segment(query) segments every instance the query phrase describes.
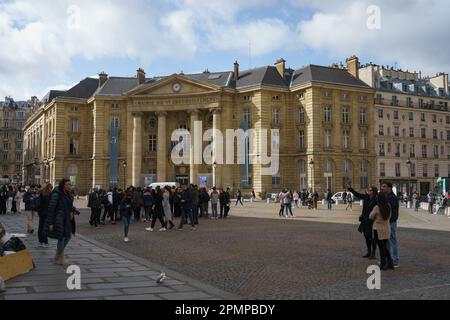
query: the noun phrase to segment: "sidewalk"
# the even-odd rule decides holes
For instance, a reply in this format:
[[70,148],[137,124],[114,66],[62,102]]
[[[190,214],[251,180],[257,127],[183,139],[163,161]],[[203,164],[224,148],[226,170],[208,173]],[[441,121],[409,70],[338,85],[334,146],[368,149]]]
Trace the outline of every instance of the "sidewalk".
[[[147,261],[80,235],[72,238],[66,250],[66,256],[71,263],[80,266],[82,290],[71,290],[67,289],[66,283],[69,276],[62,267],[56,265],[52,262],[55,253],[56,241],[50,239],[50,244],[48,249],[38,247],[37,234],[37,219],[35,219],[35,233],[22,240],[31,251],[36,267],[33,271],[6,282],[6,292],[0,294],[0,300],[61,300],[65,299],[104,300],[184,300],[239,299],[238,297],[182,275]],[[26,228],[26,220],[24,214],[0,216],[0,221],[10,233],[24,233]],[[157,278],[163,269],[168,277],[161,286],[156,283]],[[129,246],[134,246],[131,241]]]

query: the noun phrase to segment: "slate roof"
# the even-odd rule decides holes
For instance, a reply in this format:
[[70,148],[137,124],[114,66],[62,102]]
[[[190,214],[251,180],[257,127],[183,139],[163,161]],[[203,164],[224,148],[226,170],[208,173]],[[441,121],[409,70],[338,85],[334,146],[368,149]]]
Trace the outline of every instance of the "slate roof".
[[75,98],[86,99],[90,98],[98,88],[98,79],[90,78],[85,78],[84,80],[80,81],[80,83],[76,85],[61,95],[61,97]]
[[64,91],[55,90],[51,90],[42,98],[41,102],[45,104],[46,103],[50,102],[55,98],[64,94],[66,92]]
[[314,65],[310,65],[294,71],[292,79],[291,86],[294,86],[310,82],[318,82],[331,84],[335,84],[360,87],[371,88],[364,82],[356,78],[345,69],[336,68]]

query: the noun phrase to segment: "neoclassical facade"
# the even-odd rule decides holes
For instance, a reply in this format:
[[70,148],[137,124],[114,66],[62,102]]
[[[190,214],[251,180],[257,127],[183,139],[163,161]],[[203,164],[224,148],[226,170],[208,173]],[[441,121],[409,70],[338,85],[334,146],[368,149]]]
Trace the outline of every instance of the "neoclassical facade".
[[[368,136],[373,130],[373,104],[374,90],[355,77],[355,60],[349,59],[347,68],[329,67],[310,65],[296,70],[285,67],[285,60],[279,59],[275,65],[241,71],[236,61],[233,71],[195,74],[175,74],[170,76],[147,78],[141,68],[133,78],[111,77],[102,72],[97,80],[88,78],[66,92],[51,92],[27,122],[25,128],[25,179],[29,184],[33,179],[32,170],[40,169],[42,180],[54,183],[65,175],[71,178],[79,193],[85,193],[95,186],[104,187],[130,185],[141,186],[153,182],[177,181],[183,184],[190,183],[262,192],[274,192],[283,187],[294,189],[310,188],[323,193],[327,188],[339,192],[348,182],[357,188],[364,188],[373,183],[376,164],[373,140]],[[226,129],[254,128],[256,132],[248,149],[244,140],[245,163],[221,163],[216,151],[224,146],[223,158],[227,158],[227,143],[217,135],[202,140],[202,150],[211,148],[214,162],[195,162],[201,157],[191,146],[187,163],[175,164],[170,154],[178,141],[172,141],[172,134],[177,129],[187,129],[192,136],[201,135],[209,129],[217,129],[225,135]],[[266,137],[270,157],[273,144],[279,145],[279,171],[273,174],[261,174],[266,166],[257,160],[263,156],[260,129],[275,130],[274,138]],[[202,130],[199,134],[194,127],[201,122]],[[229,158],[238,158],[237,147]],[[249,163],[250,158],[257,161]]]

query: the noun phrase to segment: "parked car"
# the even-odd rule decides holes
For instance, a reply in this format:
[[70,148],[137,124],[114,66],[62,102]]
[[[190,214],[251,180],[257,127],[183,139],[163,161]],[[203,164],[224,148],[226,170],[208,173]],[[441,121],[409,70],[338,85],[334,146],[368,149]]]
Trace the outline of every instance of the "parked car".
[[179,186],[180,186],[178,182],[162,182],[160,183],[153,183],[147,186],[148,187],[154,189],[158,186],[161,188],[163,188],[167,186],[171,187],[169,188],[176,187],[174,188],[179,188]]

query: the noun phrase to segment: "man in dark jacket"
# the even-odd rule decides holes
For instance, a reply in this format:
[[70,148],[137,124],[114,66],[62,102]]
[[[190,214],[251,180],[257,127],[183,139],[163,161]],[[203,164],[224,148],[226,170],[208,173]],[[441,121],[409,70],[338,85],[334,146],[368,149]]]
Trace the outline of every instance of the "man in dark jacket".
[[199,199],[200,197],[200,208],[201,206],[200,212],[201,210],[200,216],[203,217],[208,217],[208,210],[209,196],[205,188],[202,188],[200,192]]
[[89,194],[88,199],[88,206],[91,210],[91,215],[90,220],[89,222],[91,226],[95,226],[97,229],[99,222],[100,224],[101,203],[100,194],[99,196],[98,188],[94,188],[93,192]]
[[228,186],[226,190],[224,193],[225,204],[224,213],[224,218],[227,218],[228,216],[229,210],[230,212],[231,202],[230,189]]
[[363,200],[363,206],[362,213],[359,218],[360,223],[358,231],[364,235],[366,242],[367,250],[367,254],[362,257],[376,260],[376,242],[373,236],[372,228],[373,226],[373,221],[368,217],[376,205],[377,203],[376,197],[378,192],[377,188],[373,187],[369,188],[366,194],[356,192],[353,188],[349,187],[348,190],[350,192],[355,196]]
[[384,182],[382,186],[382,190],[386,195],[391,208],[390,229],[391,227],[390,240],[391,252],[394,263],[394,267],[398,267],[399,262],[399,258],[397,242],[397,222],[399,215],[399,200],[396,195],[392,191],[392,183],[388,182]]
[[32,233],[34,232],[33,225],[33,220],[38,208],[34,204],[39,196],[36,192],[36,187],[35,185],[31,185],[28,190],[24,195],[23,197],[23,201],[25,204],[25,210],[27,217],[27,232],[31,234]]
[[198,220],[199,202],[199,191],[197,185],[195,185],[191,184],[192,196],[192,213],[193,221],[195,225],[198,225]]
[[193,216],[192,207],[192,191],[190,187],[186,187],[188,188],[182,193],[181,204],[181,208],[182,216],[178,230],[181,230],[183,227],[183,223],[187,223],[187,219],[189,218],[191,225],[191,230],[195,230],[194,220]]

